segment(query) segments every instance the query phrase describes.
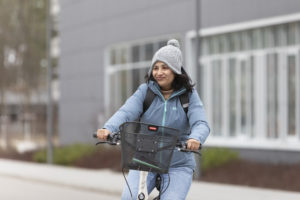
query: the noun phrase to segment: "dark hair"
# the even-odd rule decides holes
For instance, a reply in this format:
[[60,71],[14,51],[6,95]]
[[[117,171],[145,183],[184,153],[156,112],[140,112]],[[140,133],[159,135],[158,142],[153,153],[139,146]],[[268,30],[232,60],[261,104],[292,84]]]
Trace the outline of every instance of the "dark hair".
[[[175,77],[173,83],[172,82],[172,87],[175,91],[181,89],[183,86],[189,92],[191,92],[195,84],[192,84],[192,82],[190,78],[182,66],[181,69],[182,74],[178,74],[174,73],[175,75]],[[147,83],[151,80],[156,82],[151,72],[150,77],[148,73],[148,71],[145,76],[145,79]]]

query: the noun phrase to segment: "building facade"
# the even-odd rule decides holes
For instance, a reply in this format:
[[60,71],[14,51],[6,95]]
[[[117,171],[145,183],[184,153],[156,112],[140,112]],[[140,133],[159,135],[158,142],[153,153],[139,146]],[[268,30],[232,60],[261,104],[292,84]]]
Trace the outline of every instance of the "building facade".
[[[300,159],[298,155],[300,148],[300,69],[299,65],[300,47],[300,2],[296,0],[201,0],[198,8],[195,0],[182,1],[178,0],[149,1],[143,0],[105,1],[63,0],[61,4],[60,29],[61,41],[60,75],[61,93],[59,117],[60,125],[60,140],[62,144],[77,142],[90,142],[92,133],[98,128],[116,111],[144,80],[144,77],[150,66],[152,57],[155,51],[165,44],[168,39],[175,38],[180,41],[184,57],[185,67],[191,76],[204,103],[212,131],[206,145],[235,148],[239,149],[242,155],[264,160],[276,151],[277,161],[293,162]],[[196,25],[197,11],[200,17],[200,24]],[[197,43],[198,33],[201,42]],[[201,54],[195,53],[198,47]],[[199,25],[201,30],[195,31]]]

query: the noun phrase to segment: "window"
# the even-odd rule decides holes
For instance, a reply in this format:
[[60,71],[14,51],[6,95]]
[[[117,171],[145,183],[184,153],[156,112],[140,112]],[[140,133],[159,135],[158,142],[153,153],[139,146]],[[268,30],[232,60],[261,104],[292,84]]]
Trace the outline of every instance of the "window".
[[287,30],[287,44],[290,45],[294,45],[296,44],[297,32],[297,24],[295,23],[290,23],[289,25],[288,23]]
[[201,99],[204,95],[203,93],[204,89],[204,79],[203,74],[205,73],[204,70],[204,66],[205,65],[201,64],[197,67],[197,83],[196,81],[197,86],[197,90],[200,97]]
[[111,65],[117,64],[116,63],[116,50],[115,49],[111,49],[110,54],[110,61]]
[[152,60],[153,55],[154,53],[153,44],[151,43],[149,43],[145,45],[145,60],[148,60],[146,61],[151,60]]
[[202,38],[201,41],[201,54],[204,55],[208,55],[209,53],[209,43],[208,45],[209,42],[207,38]]
[[258,139],[264,138],[272,140],[285,140],[287,137],[293,141],[296,137],[300,143],[300,47],[300,22],[293,22],[284,24],[274,25],[233,32],[221,33],[213,35],[207,35],[201,39],[202,54],[200,58],[201,67],[197,67],[197,84],[200,94],[204,94],[203,99],[209,101],[207,109],[208,118],[211,125],[213,137],[249,138]]
[[132,48],[131,61],[134,62],[139,62],[140,60],[140,55],[139,46],[133,46]]
[[287,72],[288,78],[288,96],[287,94],[288,100],[288,135],[291,136],[297,135],[296,134],[296,56],[292,55],[288,56],[288,63],[287,67],[288,73]]
[[111,90],[110,94],[110,98],[111,100],[109,102],[109,107],[111,108],[112,112],[115,111],[115,107],[114,107],[116,103],[115,102],[114,100],[116,99],[115,89],[116,87],[115,75],[113,75],[115,74],[111,75],[109,79],[110,81],[110,89],[111,87],[110,92]]
[[140,78],[139,71],[141,70],[137,69],[133,69],[131,70],[132,72],[132,78],[133,76],[132,80],[132,84],[134,92],[138,87],[140,82]]
[[247,123],[246,125],[247,119],[247,115],[246,110],[248,105],[247,104],[247,84],[249,84],[247,81],[247,76],[246,72],[247,68],[246,64],[246,60],[241,60],[240,63],[240,74],[237,76],[240,77],[240,85],[239,87],[241,95],[241,100],[240,98],[241,106],[241,122],[240,120],[241,128],[241,132],[242,134],[246,134],[247,130]]
[[253,40],[252,39],[253,45],[253,49],[258,49],[262,48],[262,38],[261,29],[255,29],[251,31],[252,33],[252,38]]
[[128,54],[127,50],[128,52],[127,48],[122,48],[120,52],[121,52],[120,58],[121,56],[120,63],[123,64],[124,64],[128,62]]
[[121,98],[122,102],[125,102],[127,98],[127,92],[128,88],[126,87],[128,87],[127,82],[127,71],[125,70],[121,71],[120,72],[120,76],[121,82],[120,87],[121,85]]
[[267,136],[271,138],[277,138],[279,133],[278,134],[279,129],[278,116],[278,85],[279,81],[278,76],[277,54],[272,53],[267,55],[266,64],[267,70],[266,68],[267,73],[266,77],[267,85]]
[[254,61],[255,63],[255,58],[254,56],[250,56],[250,64],[249,68],[250,80],[249,86],[250,85],[249,91],[249,95],[251,95],[247,98],[251,101],[248,103],[248,107],[249,105],[250,107],[248,111],[249,117],[248,119],[250,120],[249,124],[250,128],[249,132],[250,131],[249,135],[250,137],[254,137],[255,136],[254,132],[255,120],[255,100],[255,84],[254,86],[255,80],[255,66]]
[[229,127],[230,131],[229,135],[233,136],[236,135],[236,105],[236,76],[236,60],[232,58],[230,59],[229,60],[229,68],[228,72],[229,80],[229,118],[230,118],[229,122],[230,126]]
[[216,135],[221,135],[222,121],[222,101],[221,103],[222,97],[222,82],[221,65],[221,61],[219,60],[215,60],[213,61],[212,62],[212,79],[211,79],[213,98],[212,97],[213,103],[212,109],[213,109],[212,113],[213,117],[213,126],[212,124],[213,134]]
[[263,29],[263,47],[265,48],[269,48],[274,47],[274,39],[273,35],[274,31],[272,31],[272,27],[267,27]]
[[285,24],[281,25],[280,25],[276,27],[275,27],[277,31],[276,32],[277,36],[276,41],[277,39],[277,44],[278,48],[280,46],[286,46],[287,44],[287,27],[289,27]]

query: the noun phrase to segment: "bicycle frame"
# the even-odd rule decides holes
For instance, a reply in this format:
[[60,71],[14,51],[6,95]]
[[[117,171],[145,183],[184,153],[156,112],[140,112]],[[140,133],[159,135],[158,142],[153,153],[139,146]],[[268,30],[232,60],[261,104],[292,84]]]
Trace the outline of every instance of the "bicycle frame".
[[147,182],[147,180],[148,172],[144,171],[140,171],[139,186],[139,188],[137,198],[139,200],[148,200]]

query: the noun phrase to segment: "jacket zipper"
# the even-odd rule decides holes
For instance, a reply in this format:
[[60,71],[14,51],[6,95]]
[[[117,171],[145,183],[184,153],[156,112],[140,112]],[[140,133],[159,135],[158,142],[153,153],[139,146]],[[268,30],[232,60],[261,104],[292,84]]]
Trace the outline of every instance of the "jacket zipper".
[[162,122],[162,126],[166,125],[165,124],[166,115],[167,109],[167,101],[169,100],[165,100],[165,99],[158,89],[155,87],[155,88],[157,91],[159,95],[162,99],[164,102],[164,109]]
[[176,93],[175,93],[172,95],[166,100],[165,99],[158,89],[155,87],[155,88],[162,99],[163,99],[164,103],[164,110],[162,122],[162,125],[164,128],[165,124],[166,116],[167,108],[167,104],[168,100],[177,95],[181,94],[184,90],[184,89],[181,90]]
[[[181,93],[181,92],[185,90],[182,90],[174,94],[169,98],[166,100],[165,99],[161,93],[159,92],[161,91],[157,91],[161,98],[163,99],[164,103],[164,109],[162,123],[162,127],[166,126],[165,125],[166,116],[167,110],[167,104],[168,100],[172,98],[172,97],[177,95]],[[162,128],[162,135],[164,135],[164,128]],[[160,154],[160,162],[162,162],[162,157]],[[161,144],[158,146],[162,147],[163,145]],[[156,87],[154,88],[157,90],[158,90]]]
[[162,125],[164,128],[165,124],[166,117],[167,107],[167,101],[169,100],[165,100],[164,105],[164,110],[162,122]]

